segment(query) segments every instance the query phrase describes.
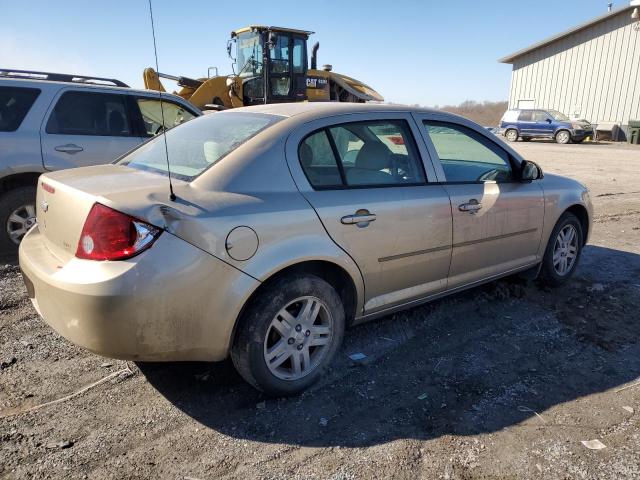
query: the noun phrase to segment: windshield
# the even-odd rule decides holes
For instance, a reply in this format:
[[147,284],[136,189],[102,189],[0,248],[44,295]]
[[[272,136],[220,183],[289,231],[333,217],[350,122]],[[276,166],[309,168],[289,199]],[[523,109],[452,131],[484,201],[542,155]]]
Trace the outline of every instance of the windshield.
[[553,110],[548,110],[548,112],[555,120],[562,121],[569,121],[570,119],[565,115],[557,111]]
[[263,58],[262,47],[259,33],[246,32],[237,35],[237,53],[238,75],[242,77],[248,77],[261,75],[262,71],[262,62]]
[[[167,150],[172,176],[188,181],[192,180],[256,134],[280,120],[281,117],[265,114],[243,113],[225,113],[221,112],[206,115],[172,129],[166,132]],[[167,175],[167,162],[165,154],[165,145],[163,135],[159,135],[124,157],[116,163],[138,169],[151,171]]]

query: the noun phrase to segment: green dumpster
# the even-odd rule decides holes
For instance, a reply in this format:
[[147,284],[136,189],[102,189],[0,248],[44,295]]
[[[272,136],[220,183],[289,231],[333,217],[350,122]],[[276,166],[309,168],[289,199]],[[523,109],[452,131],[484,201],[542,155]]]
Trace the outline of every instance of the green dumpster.
[[629,132],[627,137],[628,139],[628,143],[635,144],[640,144],[640,120],[629,120]]

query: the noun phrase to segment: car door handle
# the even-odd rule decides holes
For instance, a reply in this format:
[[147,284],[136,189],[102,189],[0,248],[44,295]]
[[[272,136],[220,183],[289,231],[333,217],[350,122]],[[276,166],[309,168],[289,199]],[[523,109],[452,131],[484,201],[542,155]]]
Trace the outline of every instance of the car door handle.
[[341,223],[347,225],[368,223],[376,220],[376,215],[372,213],[366,212],[367,213],[358,213],[351,215],[343,216],[341,219]]
[[467,212],[474,214],[475,213],[482,208],[482,204],[480,203],[475,199],[471,199],[468,203],[464,203],[462,204],[458,207],[460,211]]
[[83,151],[83,148],[77,145],[73,144],[67,144],[65,145],[61,145],[54,148],[56,151],[61,152],[67,153],[72,155],[80,152]]

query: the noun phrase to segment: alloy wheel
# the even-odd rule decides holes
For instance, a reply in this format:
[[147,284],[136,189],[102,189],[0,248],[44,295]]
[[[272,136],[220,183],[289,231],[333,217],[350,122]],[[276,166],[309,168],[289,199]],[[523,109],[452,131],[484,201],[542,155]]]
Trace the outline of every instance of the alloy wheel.
[[328,308],[322,300],[313,296],[304,296],[290,302],[278,312],[272,320],[268,328],[264,343],[264,359],[268,368],[273,375],[284,380],[297,380],[309,374],[319,365],[329,349],[333,336],[333,320]]
[[578,235],[575,227],[570,224],[566,224],[559,232],[554,243],[553,258],[553,264],[555,272],[561,276],[567,275],[574,267],[578,252]]
[[12,242],[18,245],[27,232],[36,222],[36,214],[34,205],[29,204],[23,205],[17,208],[9,215],[6,226],[7,233]]
[[569,143],[570,138],[570,134],[566,131],[562,131],[557,134],[557,139],[558,143],[563,144]]
[[506,136],[507,140],[511,142],[515,142],[518,138],[518,134],[516,130],[512,130],[512,129],[507,131]]

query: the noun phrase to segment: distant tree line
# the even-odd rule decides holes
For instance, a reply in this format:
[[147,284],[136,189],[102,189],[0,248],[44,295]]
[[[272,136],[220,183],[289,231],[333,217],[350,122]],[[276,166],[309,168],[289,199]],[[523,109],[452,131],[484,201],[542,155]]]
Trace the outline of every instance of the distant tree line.
[[483,126],[498,126],[500,120],[508,107],[508,101],[491,102],[491,101],[478,102],[471,100],[467,100],[456,106],[451,105],[443,106],[436,106],[433,108],[463,116]]
[[[456,106],[452,105],[441,106],[435,105],[433,109],[445,111],[463,116],[483,126],[490,127],[497,127],[502,117],[508,108],[508,101],[502,101],[495,102],[489,101],[479,102],[471,100],[467,100]],[[413,104],[412,107],[423,107],[419,104]],[[397,104],[394,102],[385,102],[392,105]]]

